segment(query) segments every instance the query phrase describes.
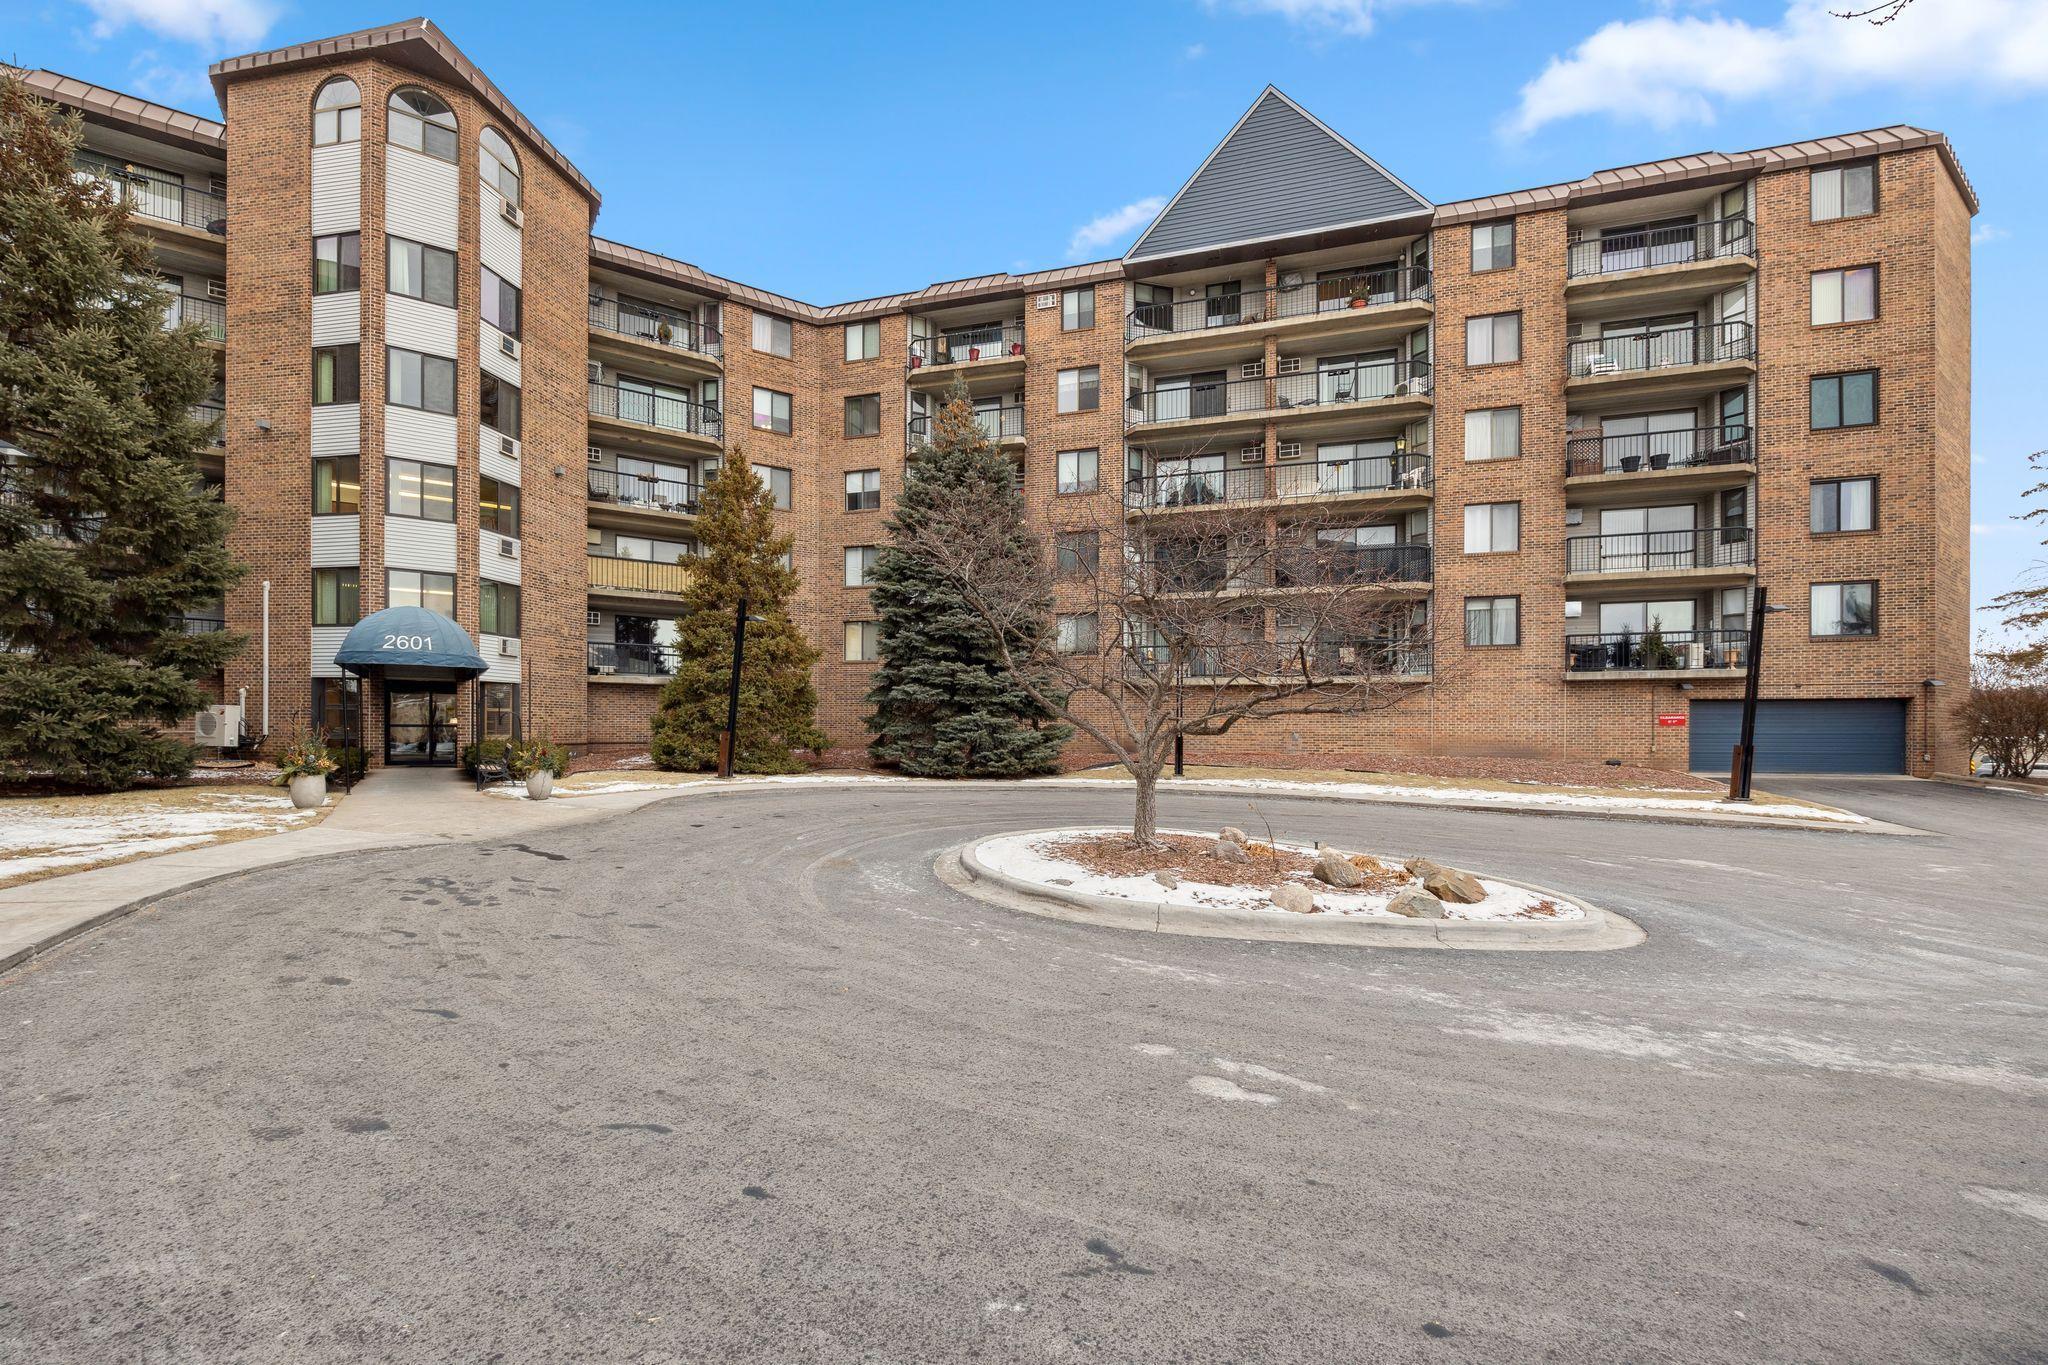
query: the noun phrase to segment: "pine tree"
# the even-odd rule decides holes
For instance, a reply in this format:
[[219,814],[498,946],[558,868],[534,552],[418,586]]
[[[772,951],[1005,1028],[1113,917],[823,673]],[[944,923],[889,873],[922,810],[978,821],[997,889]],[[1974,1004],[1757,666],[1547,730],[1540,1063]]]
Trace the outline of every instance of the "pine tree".
[[691,576],[678,626],[679,667],[663,691],[652,725],[652,758],[664,770],[702,771],[716,766],[719,737],[726,720],[737,609],[743,598],[751,617],[746,629],[734,770],[766,774],[803,771],[796,749],[822,750],[829,741],[815,724],[816,695],[810,671],[819,654],[788,616],[799,578],[786,561],[794,537],[775,532],[770,495],[737,448],[704,488],[699,533],[704,554],[690,561]]
[[218,600],[240,574],[226,551],[229,510],[200,484],[194,460],[210,431],[189,412],[211,389],[214,367],[192,328],[164,330],[166,307],[147,245],[129,229],[127,210],[72,173],[81,122],[30,96],[18,82],[0,76],[0,643],[0,782],[114,789],[189,772],[195,751],[163,727],[178,726],[207,703],[198,681],[216,673],[242,641],[226,634],[186,634],[183,615]]
[[[926,557],[905,548],[942,503],[953,516],[966,506],[971,521],[1011,532],[993,540],[1003,554],[1034,558],[1041,547],[1024,525],[1025,508],[1013,468],[979,425],[964,389],[957,386],[933,420],[931,440],[912,451],[902,496],[887,526],[892,542],[880,549],[868,581],[879,622],[879,662],[867,700],[875,708],[865,722],[875,737],[868,746],[871,759],[921,777],[1013,777],[1057,771],[1060,751],[1073,731],[1025,693],[999,661],[995,636],[964,599],[957,584]],[[1050,627],[1043,611],[1021,628],[1035,640]],[[1019,638],[1014,654],[1027,653],[1027,642]]]

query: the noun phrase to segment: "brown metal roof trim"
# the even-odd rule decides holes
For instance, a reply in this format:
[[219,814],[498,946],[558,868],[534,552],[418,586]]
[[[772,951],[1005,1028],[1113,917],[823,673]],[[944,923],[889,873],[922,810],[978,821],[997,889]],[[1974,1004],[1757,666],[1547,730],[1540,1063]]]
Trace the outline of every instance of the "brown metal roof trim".
[[498,87],[425,17],[406,21],[306,43],[226,59],[210,66],[210,78],[224,108],[227,83],[238,77],[269,69],[330,64],[370,52],[425,74],[464,85],[587,195],[594,215],[601,196],[588,179],[511,102]]
[[48,70],[2,68],[19,79],[32,93],[45,100],[78,110],[89,121],[126,130],[157,140],[171,142],[205,155],[225,157],[226,125]]

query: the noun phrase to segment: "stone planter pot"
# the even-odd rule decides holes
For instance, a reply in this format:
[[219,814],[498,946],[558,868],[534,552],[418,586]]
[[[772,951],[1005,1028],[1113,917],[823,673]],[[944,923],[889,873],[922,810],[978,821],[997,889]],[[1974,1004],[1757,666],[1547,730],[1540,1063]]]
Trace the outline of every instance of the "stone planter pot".
[[525,780],[528,795],[531,800],[545,800],[551,797],[554,788],[555,776],[551,771],[541,770],[529,774]]
[[304,810],[316,809],[323,805],[327,794],[327,777],[322,774],[302,774],[291,777],[289,781],[289,795],[295,809]]

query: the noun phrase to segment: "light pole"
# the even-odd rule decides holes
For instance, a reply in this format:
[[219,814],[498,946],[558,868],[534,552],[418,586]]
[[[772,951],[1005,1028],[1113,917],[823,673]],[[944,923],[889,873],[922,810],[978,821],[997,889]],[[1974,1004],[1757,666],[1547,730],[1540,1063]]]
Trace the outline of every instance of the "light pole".
[[766,618],[749,614],[747,597],[741,596],[736,609],[734,644],[729,684],[726,726],[721,734],[718,761],[718,777],[732,778],[735,758],[737,726],[746,624],[750,621],[759,622]]
[[1766,589],[1760,582],[1756,588],[1754,607],[1751,620],[1740,735],[1732,755],[1729,800],[1744,802],[1750,801],[1755,752],[1755,728],[1760,677],[1760,663],[1764,624],[1767,616],[1787,611],[1786,607],[1768,605]]

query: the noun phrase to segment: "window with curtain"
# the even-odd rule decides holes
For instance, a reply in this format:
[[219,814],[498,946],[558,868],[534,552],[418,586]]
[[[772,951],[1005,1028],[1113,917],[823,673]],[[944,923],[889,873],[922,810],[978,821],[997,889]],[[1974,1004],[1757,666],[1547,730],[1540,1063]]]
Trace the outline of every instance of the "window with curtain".
[[878,547],[873,545],[845,546],[844,555],[844,584],[848,587],[862,587],[867,585],[878,555]]
[[483,426],[516,440],[521,436],[521,392],[519,388],[488,371],[479,371],[479,415]]
[[360,456],[320,458],[313,461],[313,515],[358,515],[360,511]]
[[1521,454],[1521,409],[1516,407],[1468,411],[1465,415],[1465,434],[1464,457],[1467,462],[1489,461],[1515,458]]
[[1099,451],[1095,449],[1057,451],[1056,460],[1057,493],[1071,494],[1097,491],[1099,484]]
[[1520,360],[1521,314],[1514,312],[1467,318],[1466,324],[1467,365],[1479,365],[1508,363]]
[[313,348],[312,401],[313,405],[351,404],[359,401],[360,368],[360,346],[354,343],[344,345]]
[[314,241],[313,291],[316,295],[357,292],[360,286],[360,233],[352,232],[316,237]]
[[387,349],[387,402],[393,405],[446,414],[454,413],[455,363],[452,359],[430,356],[394,347]]
[[453,252],[391,236],[387,241],[387,292],[453,308],[456,303],[456,256]]
[[870,321],[845,325],[845,359],[850,362],[877,358],[880,353],[880,325],[878,321]]
[[348,626],[356,624],[360,617],[360,567],[351,566],[343,568],[322,568],[313,570],[313,626]]
[[1510,221],[1478,224],[1472,228],[1471,253],[1471,272],[1478,273],[1508,268],[1515,264],[1515,224]]
[[1871,215],[1876,211],[1876,163],[1872,161],[1816,169],[1811,176],[1811,219],[1816,222]]
[[752,316],[752,344],[754,350],[786,358],[792,355],[792,326],[789,319],[756,311]]
[[1515,646],[1519,644],[1519,598],[1509,596],[1495,597],[1467,598],[1465,602],[1466,626],[1466,643],[1468,647],[1490,647]]
[[488,533],[515,538],[520,535],[520,491],[517,485],[485,474],[479,480],[480,529]]
[[1873,581],[1812,584],[1810,591],[1810,632],[1818,637],[1866,636],[1875,634],[1875,608],[1877,584]]
[[1464,552],[1468,554],[1513,552],[1519,550],[1519,501],[1481,504],[1468,504],[1465,508]]
[[520,593],[518,587],[486,579],[480,583],[479,609],[479,625],[481,633],[516,637],[520,632]]
[[1875,478],[1859,478],[1815,481],[1810,486],[1810,530],[1817,534],[1869,531],[1874,529]]
[[1811,277],[1811,323],[1816,326],[1872,320],[1876,315],[1877,269],[1874,265],[1816,272]]
[[446,104],[436,96],[420,88],[404,88],[394,92],[389,99],[387,117],[387,141],[393,145],[404,147],[452,164],[458,161],[456,118]]

